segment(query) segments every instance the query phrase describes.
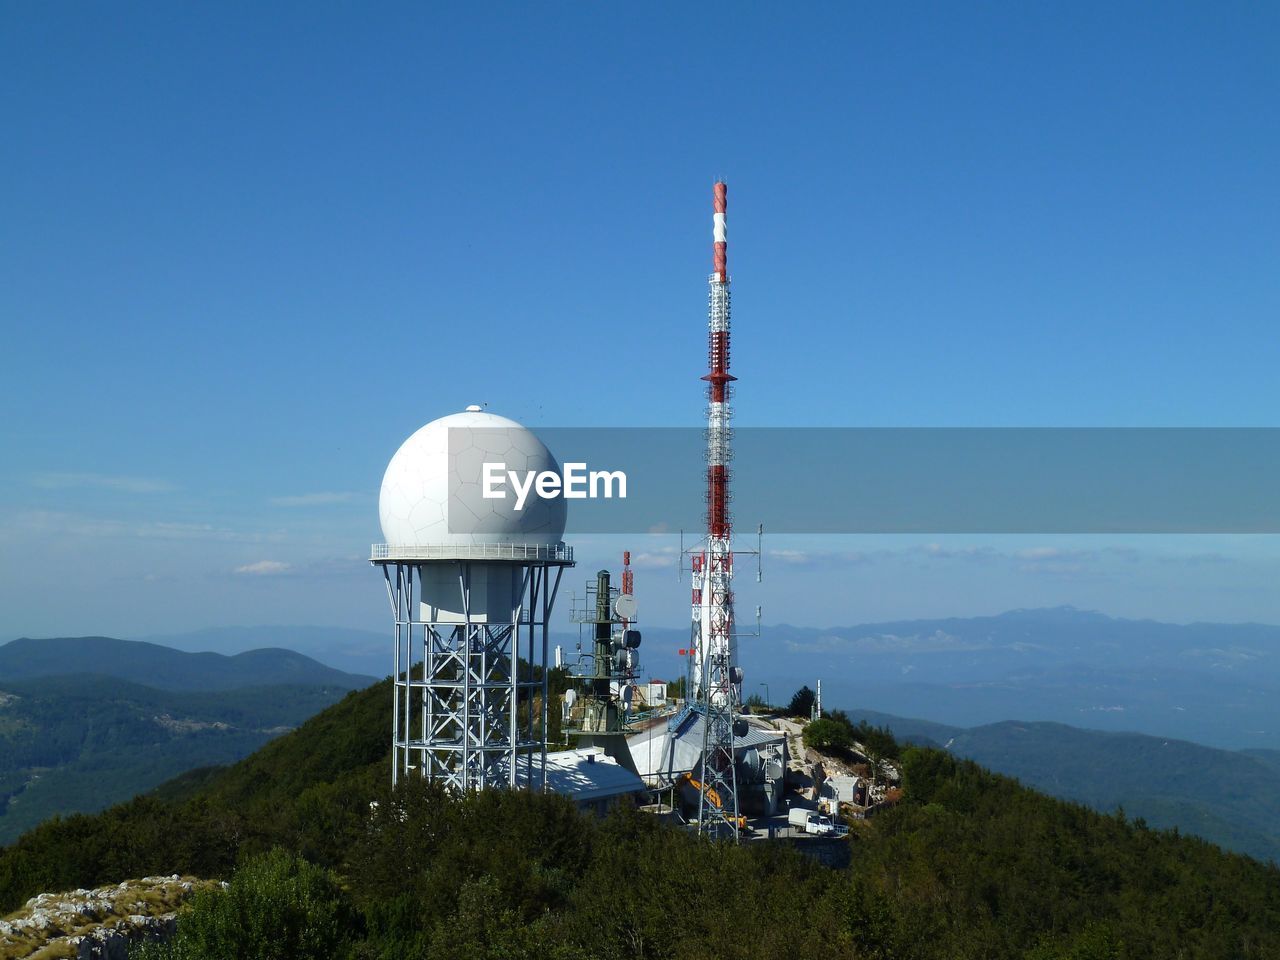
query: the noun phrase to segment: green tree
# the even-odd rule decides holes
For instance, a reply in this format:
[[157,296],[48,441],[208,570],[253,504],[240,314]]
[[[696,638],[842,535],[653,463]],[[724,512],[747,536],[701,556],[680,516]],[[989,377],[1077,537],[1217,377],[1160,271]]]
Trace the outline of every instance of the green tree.
[[816,693],[806,685],[801,687],[792,697],[787,709],[789,716],[809,717],[816,702]]
[[1027,960],[1117,960],[1121,955],[1119,943],[1109,925],[1091,921],[1081,930],[1067,938],[1042,944],[1027,954]]
[[856,727],[850,726],[854,740],[864,745],[869,755],[890,759],[897,759],[900,754],[900,749],[892,733],[888,728],[872,726],[864,719]]

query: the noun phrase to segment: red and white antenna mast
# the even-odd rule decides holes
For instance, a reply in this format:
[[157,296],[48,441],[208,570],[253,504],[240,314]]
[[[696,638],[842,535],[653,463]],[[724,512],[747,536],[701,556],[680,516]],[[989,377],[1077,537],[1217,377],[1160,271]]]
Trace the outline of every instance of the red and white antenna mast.
[[693,586],[692,609],[695,656],[693,700],[703,717],[704,729],[699,823],[702,834],[736,836],[739,821],[734,758],[734,728],[740,701],[742,679],[734,637],[732,524],[729,506],[732,452],[730,385],[737,379],[730,374],[730,282],[727,270],[727,184],[716,182],[713,189],[713,272],[709,279],[708,357],[709,373],[701,379],[707,382],[706,474],[707,528],[704,544],[692,557]]
[[728,541],[731,529],[728,503],[729,466],[732,460],[731,439],[728,424],[731,414],[729,403],[730,383],[737,379],[728,373],[730,361],[730,297],[727,267],[727,238],[726,223],[727,185],[721,181],[714,184],[713,205],[713,259],[714,271],[709,280],[709,318],[708,349],[709,371],[702,379],[708,382],[708,463],[707,524],[709,537]]

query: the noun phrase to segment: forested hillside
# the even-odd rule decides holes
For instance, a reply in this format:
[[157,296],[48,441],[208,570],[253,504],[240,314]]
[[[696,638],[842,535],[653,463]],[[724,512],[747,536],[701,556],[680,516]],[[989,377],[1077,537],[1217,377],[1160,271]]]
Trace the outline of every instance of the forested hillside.
[[159,690],[106,676],[71,675],[20,681],[0,681],[0,846],[56,813],[95,812],[152,788],[193,767],[233,763],[340,699],[348,688],[333,686],[270,686],[211,692],[178,692]]
[[863,710],[852,710],[850,717],[888,728],[904,740],[938,746],[1057,797],[1081,802],[1107,813],[1122,808],[1131,816],[1144,818],[1154,826],[1179,829],[1264,861],[1280,859],[1280,752],[1267,750],[1228,751],[1166,737],[1082,729],[1055,723],[1010,721],[971,728],[954,727]]
[[[254,885],[267,876],[325,891],[324,923],[343,917],[328,955],[358,957],[770,958],[774,957],[977,958],[1227,958],[1280,956],[1280,871],[1200,841],[1051,799],[934,749],[904,751],[905,802],[856,826],[849,869],[827,869],[779,843],[714,846],[632,810],[599,821],[582,818],[560,797],[500,793],[456,799],[415,781],[393,795],[387,787],[386,701],[391,692],[384,682],[347,698],[230,769],[189,775],[163,791],[94,816],[76,816],[43,825],[0,854],[0,912],[38,891],[95,885],[123,877],[175,872],[230,878],[242,858],[284,847],[329,872],[333,882],[319,883],[304,865],[252,866]],[[203,915],[190,929],[235,935]],[[312,956],[283,946],[276,956]]]

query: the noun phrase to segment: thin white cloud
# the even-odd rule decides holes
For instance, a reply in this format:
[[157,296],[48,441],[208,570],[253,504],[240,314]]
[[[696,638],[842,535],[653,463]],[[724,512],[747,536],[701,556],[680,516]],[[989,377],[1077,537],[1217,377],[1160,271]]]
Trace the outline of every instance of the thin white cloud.
[[351,502],[362,498],[361,494],[353,492],[315,492],[311,493],[276,497],[270,501],[273,505],[283,507],[301,507],[324,506]]
[[234,530],[205,523],[142,520],[134,521],[89,516],[56,511],[25,511],[15,515],[8,524],[13,530],[45,536],[97,537],[203,541],[208,540],[232,542],[277,542],[285,536],[280,531],[265,533]]
[[110,475],[91,473],[52,472],[33,475],[31,479],[32,485],[45,489],[102,489],[131,494],[154,494],[170,492],[176,488],[167,481],[155,478]]
[[814,560],[810,552],[792,549],[767,550],[766,558],[790,565],[808,565]]
[[233,571],[236,575],[255,576],[272,576],[287,573],[292,569],[291,564],[272,560],[261,560],[256,562],[237,567]]
[[638,551],[631,554],[632,566],[638,569],[668,569],[675,566],[680,558],[678,548],[659,548],[651,551]]
[[1095,577],[1102,575],[1088,564],[1079,562],[1035,561],[1026,563],[1018,568],[1025,573],[1041,575],[1065,579],[1079,579],[1090,576]]
[[949,547],[935,542],[927,544],[922,548],[925,555],[931,558],[942,559],[965,559],[988,560],[999,555],[992,547],[983,546],[961,547]]
[[864,564],[878,558],[888,558],[894,555],[889,551],[880,551],[874,554],[856,550],[850,551],[804,550],[789,548],[765,550],[764,559],[766,564],[774,562],[787,567],[825,567],[836,569],[847,566]]
[[1014,554],[1020,559],[1032,561],[1039,560],[1054,560],[1078,554],[1078,551],[1070,551],[1059,548],[1046,546],[1041,546],[1019,550]]

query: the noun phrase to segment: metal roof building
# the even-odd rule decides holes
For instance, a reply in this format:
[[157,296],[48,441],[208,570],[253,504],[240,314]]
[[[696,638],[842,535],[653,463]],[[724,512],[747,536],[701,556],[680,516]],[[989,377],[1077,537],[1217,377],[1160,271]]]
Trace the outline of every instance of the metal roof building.
[[600,748],[588,747],[572,750],[548,753],[546,761],[546,775],[548,788],[575,801],[580,809],[602,812],[611,804],[624,797],[635,796],[641,804],[647,800],[647,791],[644,781],[609,757]]

